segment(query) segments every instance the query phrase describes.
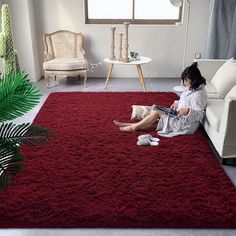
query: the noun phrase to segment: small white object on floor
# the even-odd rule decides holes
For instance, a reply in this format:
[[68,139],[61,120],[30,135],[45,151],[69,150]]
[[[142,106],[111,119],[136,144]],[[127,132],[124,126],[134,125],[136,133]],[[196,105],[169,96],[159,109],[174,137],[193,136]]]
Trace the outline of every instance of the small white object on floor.
[[146,139],[147,138],[151,141],[155,142],[159,142],[160,140],[161,139],[151,136],[153,135],[148,134],[144,134],[139,136],[138,135],[138,140]]
[[138,146],[155,146],[159,145],[159,142],[155,141],[151,141],[150,138],[144,138],[137,141],[137,143]]

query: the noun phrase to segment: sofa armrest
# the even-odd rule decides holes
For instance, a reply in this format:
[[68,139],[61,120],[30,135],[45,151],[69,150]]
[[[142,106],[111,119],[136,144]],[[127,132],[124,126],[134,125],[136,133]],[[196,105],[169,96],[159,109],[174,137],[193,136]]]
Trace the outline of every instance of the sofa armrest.
[[224,108],[222,112],[222,118],[220,128],[219,130],[222,136],[223,140],[223,151],[222,155],[226,157],[236,157],[236,118],[235,120],[236,114],[236,95],[234,96],[229,96],[225,98],[225,103]]
[[211,80],[217,71],[227,60],[219,59],[195,59],[194,61],[198,63],[199,69],[200,70],[202,75],[207,81],[211,81]]

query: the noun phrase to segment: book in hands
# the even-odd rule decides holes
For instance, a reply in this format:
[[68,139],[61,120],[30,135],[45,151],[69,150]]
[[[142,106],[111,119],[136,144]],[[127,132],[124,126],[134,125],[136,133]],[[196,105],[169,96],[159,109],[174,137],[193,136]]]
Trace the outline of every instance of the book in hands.
[[163,106],[157,105],[153,105],[153,110],[160,111],[168,115],[177,116],[178,114],[178,112],[176,110],[168,108]]

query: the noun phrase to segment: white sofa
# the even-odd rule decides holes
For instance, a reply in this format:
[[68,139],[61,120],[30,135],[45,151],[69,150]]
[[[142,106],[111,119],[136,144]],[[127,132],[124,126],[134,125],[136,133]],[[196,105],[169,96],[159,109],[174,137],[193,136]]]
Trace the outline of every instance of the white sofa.
[[207,134],[215,148],[221,158],[223,164],[232,163],[236,160],[236,60],[228,60],[198,59],[197,61],[202,74],[207,80],[208,104],[206,110],[206,117],[203,122],[203,126]]

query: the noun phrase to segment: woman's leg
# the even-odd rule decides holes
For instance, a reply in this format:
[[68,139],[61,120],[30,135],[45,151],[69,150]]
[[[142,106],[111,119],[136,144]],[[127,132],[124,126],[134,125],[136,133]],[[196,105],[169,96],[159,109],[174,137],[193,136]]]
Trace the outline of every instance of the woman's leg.
[[158,121],[163,114],[163,113],[158,111],[152,110],[150,114],[142,120],[141,121],[136,123],[132,123],[129,125],[122,127],[120,127],[120,130],[124,131],[128,131],[130,132],[142,129],[148,129],[153,127]]
[[114,122],[114,124],[120,127],[130,126],[131,125],[135,123],[128,123],[120,122],[116,120],[112,121]]
[[[124,127],[131,126],[137,123],[127,123],[119,122],[115,120],[112,122],[115,122],[113,123],[119,127]],[[142,129],[146,130],[147,129],[155,128],[156,124],[152,125],[147,125],[146,127],[142,127]]]

